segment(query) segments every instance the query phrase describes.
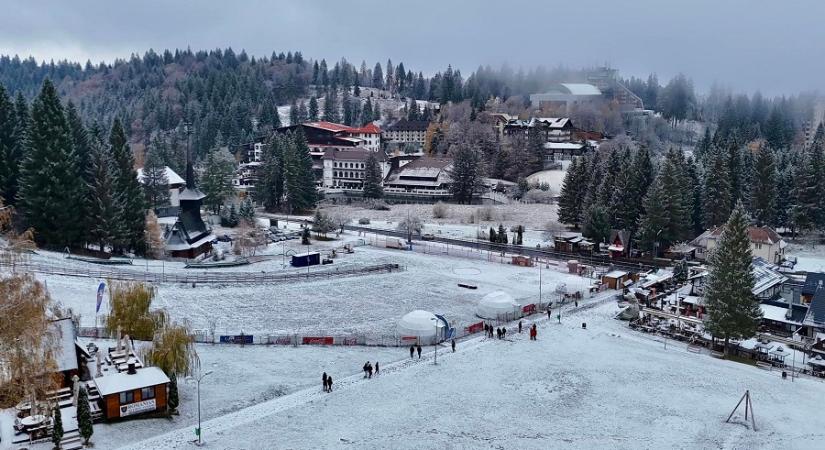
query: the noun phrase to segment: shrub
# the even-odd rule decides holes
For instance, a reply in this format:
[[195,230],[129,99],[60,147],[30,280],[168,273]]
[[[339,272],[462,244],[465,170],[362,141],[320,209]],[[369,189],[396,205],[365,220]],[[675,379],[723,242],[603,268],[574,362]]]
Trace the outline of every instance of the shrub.
[[358,220],[358,224],[362,225],[366,225],[370,224],[370,219],[365,217],[363,217]]
[[433,217],[439,219],[447,217],[449,213],[449,209],[447,205],[440,201],[433,205],[432,214],[433,212]]
[[490,221],[494,220],[495,213],[493,208],[490,206],[486,206],[477,209],[477,213],[476,216],[479,221]]
[[554,196],[552,192],[548,190],[547,191],[540,189],[530,189],[523,197],[523,201],[530,203],[551,204],[554,200]]

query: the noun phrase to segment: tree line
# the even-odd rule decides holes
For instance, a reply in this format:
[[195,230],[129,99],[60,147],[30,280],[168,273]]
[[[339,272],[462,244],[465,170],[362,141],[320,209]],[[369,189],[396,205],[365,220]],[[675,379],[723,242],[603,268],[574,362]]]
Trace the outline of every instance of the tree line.
[[81,248],[94,243],[102,250],[112,249],[117,252],[145,250],[145,215],[147,203],[144,190],[138,180],[133,157],[124,128],[119,119],[114,119],[107,134],[96,121],[87,128],[72,101],[64,107],[52,82],[47,78],[30,106],[20,92],[12,102],[4,87],[0,86],[0,193],[5,203],[14,206],[22,215],[24,227],[33,227],[37,243],[54,248]]

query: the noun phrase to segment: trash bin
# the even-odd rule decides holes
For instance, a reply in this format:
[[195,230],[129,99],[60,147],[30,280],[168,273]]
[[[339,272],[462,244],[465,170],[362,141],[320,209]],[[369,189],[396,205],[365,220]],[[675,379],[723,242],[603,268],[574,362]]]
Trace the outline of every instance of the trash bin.
[[786,371],[782,371],[782,378],[785,379],[787,378],[787,373]]
[[587,325],[586,327],[586,322],[582,322],[582,329],[586,329]]

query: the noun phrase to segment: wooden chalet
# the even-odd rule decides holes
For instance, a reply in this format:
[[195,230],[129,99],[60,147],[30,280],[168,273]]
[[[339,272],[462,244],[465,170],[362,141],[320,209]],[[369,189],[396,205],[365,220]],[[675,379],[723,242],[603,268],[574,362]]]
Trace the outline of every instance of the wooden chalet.
[[611,230],[610,242],[608,249],[611,258],[618,258],[627,256],[630,248],[630,233],[625,230]]
[[94,378],[94,382],[101,398],[103,416],[107,421],[118,420],[133,416],[163,412],[167,410],[167,393],[170,380],[162,370],[156,367],[150,367],[136,368],[136,363],[131,363],[125,371]]

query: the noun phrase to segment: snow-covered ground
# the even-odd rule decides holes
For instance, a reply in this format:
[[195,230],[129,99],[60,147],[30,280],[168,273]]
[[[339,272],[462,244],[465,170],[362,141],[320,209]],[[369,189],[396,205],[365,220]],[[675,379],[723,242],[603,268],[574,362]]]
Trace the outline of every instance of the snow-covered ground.
[[[392,205],[389,211],[374,210],[360,206],[350,205],[325,206],[324,211],[331,214],[339,214],[352,220],[352,224],[357,224],[358,218],[368,218],[372,220],[388,220],[397,223],[409,216],[419,217],[424,223],[436,223],[466,225],[478,225],[487,229],[491,226],[497,227],[500,222],[506,227],[510,227],[521,224],[529,229],[540,230],[546,229],[549,223],[555,222],[557,218],[556,205],[538,204],[524,204],[515,203],[504,205],[468,205],[446,204],[447,216],[443,218],[433,218],[433,205],[423,204],[402,204]],[[486,217],[488,210],[491,215],[488,221]]]
[[[489,235],[489,228],[499,229],[496,225],[485,226],[480,224],[456,224],[443,221],[440,219],[434,219],[423,224],[422,233],[426,233],[440,237],[471,240],[475,240],[479,236],[486,240]],[[523,245],[530,246],[541,245],[542,247],[551,246],[553,242],[549,233],[543,230],[536,230],[527,228],[523,234]],[[388,230],[397,230],[398,222],[390,220],[374,220],[369,224],[358,226]],[[507,230],[509,238],[512,239],[514,233],[508,228]]]
[[567,172],[566,170],[545,170],[533,174],[527,177],[527,181],[531,184],[538,183],[548,183],[550,187],[550,191],[557,195],[561,192],[564,178]]
[[786,256],[797,257],[797,263],[794,267],[794,271],[819,272],[825,272],[825,245],[818,245],[790,243],[786,249]]
[[[315,386],[210,420],[202,427],[208,447],[224,449],[274,448],[307,449],[346,448],[483,448],[658,449],[663,448],[820,449],[825,441],[825,421],[820,413],[825,384],[812,379],[783,380],[779,373],[686,351],[684,345],[670,342],[665,350],[661,342],[629,330],[625,323],[610,319],[617,307],[610,301],[593,308],[564,314],[561,324],[540,322],[537,342],[511,331],[506,341],[478,337],[461,343],[456,354],[440,351],[437,366],[428,353],[424,361],[405,361],[383,367],[381,376],[367,381],[359,375],[337,380],[335,392],[326,395]],[[120,441],[133,449],[188,448],[193,437],[191,426],[137,443]],[[725,420],[746,390],[750,390],[758,429],[753,431],[740,409],[729,424]],[[586,331],[579,325],[587,321]]]
[[[390,348],[332,347],[234,346],[204,344],[196,346],[204,371],[213,370],[212,374],[203,379],[200,387],[201,395],[202,421],[219,417],[265,401],[318,385],[320,391],[320,377],[325,371],[336,379],[359,373],[361,367],[367,360],[386,364],[407,357],[406,349]],[[93,440],[97,449],[109,449],[184,427],[191,433],[197,422],[197,404],[196,383],[190,379],[179,379],[180,414],[169,419],[151,419],[95,424]],[[8,414],[0,416],[0,448],[18,448],[10,446],[12,429]],[[51,444],[40,444],[30,448],[41,450],[53,448]],[[98,345],[102,347],[106,340],[97,340]],[[261,448],[255,444],[250,448]]]
[[[538,301],[540,276],[545,301],[552,300],[557,286],[563,282],[569,291],[586,289],[591,280],[561,272],[558,265],[543,269],[541,275],[538,267],[528,268],[488,261],[489,254],[471,249],[452,248],[447,256],[441,246],[430,243],[419,243],[416,248],[429,254],[368,246],[356,247],[355,253],[340,256],[332,266],[312,267],[311,271],[389,263],[399,264],[405,269],[399,272],[278,284],[254,285],[208,285],[158,284],[154,307],[165,308],[173,320],[189,322],[194,329],[207,330],[214,323],[216,334],[261,334],[322,333],[326,335],[363,334],[374,336],[392,336],[397,319],[416,308],[443,314],[457,329],[478,321],[474,313],[476,302],[486,294],[498,290],[506,290],[524,305]],[[80,313],[82,326],[95,325],[95,293],[99,282],[104,280],[47,275],[37,275],[46,282],[52,297]],[[238,268],[209,270],[259,271],[272,272],[287,270],[303,273],[306,269],[281,269],[281,258],[277,256],[270,260]],[[41,262],[49,261],[70,266],[100,268],[91,264],[65,259],[60,255],[45,252],[34,257]],[[162,270],[185,270],[180,263],[166,263]],[[457,286],[461,282],[476,284],[478,290],[468,290]],[[161,270],[156,261],[150,270]],[[140,262],[136,262],[133,270],[141,270]],[[509,261],[496,255],[495,261]],[[101,314],[108,309],[104,303]],[[357,235],[346,238],[357,240]]]

